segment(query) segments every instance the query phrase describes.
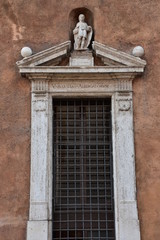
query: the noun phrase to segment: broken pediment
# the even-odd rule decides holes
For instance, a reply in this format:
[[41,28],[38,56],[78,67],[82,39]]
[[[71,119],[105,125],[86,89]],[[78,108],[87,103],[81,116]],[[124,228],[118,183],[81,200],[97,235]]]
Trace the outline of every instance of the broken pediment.
[[75,50],[71,52],[71,41],[67,41],[63,43],[40,52],[24,58],[20,61],[16,62],[21,74],[24,76],[27,74],[35,73],[38,74],[56,74],[60,75],[69,74],[71,75],[76,74],[109,74],[120,75],[124,74],[128,74],[128,77],[133,74],[134,76],[140,73],[144,72],[144,68],[146,64],[146,61],[139,58],[107,46],[94,41],[92,44],[92,50]]

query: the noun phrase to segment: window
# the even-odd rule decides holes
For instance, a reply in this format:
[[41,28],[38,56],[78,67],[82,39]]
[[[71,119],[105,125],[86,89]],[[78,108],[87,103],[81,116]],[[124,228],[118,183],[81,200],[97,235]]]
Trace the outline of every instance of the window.
[[111,99],[67,99],[61,100],[54,100],[53,105],[53,164],[53,239],[102,239],[115,240],[114,219],[113,178],[112,153],[112,141],[111,118]]
[[[112,101],[112,121],[113,155],[114,195],[114,208],[115,236],[116,240],[140,240],[140,234],[136,196],[136,185],[134,143],[133,118],[133,93],[132,82],[135,77],[144,71],[146,63],[145,61],[102,44],[93,41],[92,47],[95,60],[95,55],[100,58],[104,62],[104,66],[81,67],[81,65],[76,67],[59,65],[63,56],[69,57],[70,47],[71,42],[68,41],[33,55],[18,62],[17,63],[21,74],[31,80],[32,93],[31,104],[31,165],[29,218],[27,225],[27,240],[52,240],[52,223],[53,221],[54,234],[61,235],[73,235],[72,239],[85,234],[90,238],[94,239],[98,235],[111,234],[112,227],[109,226],[109,218],[107,218],[107,228],[102,228],[103,214],[99,211],[99,219],[94,219],[96,213],[93,209],[94,205],[99,206],[98,202],[102,196],[99,189],[95,194],[88,192],[93,189],[89,187],[84,188],[84,183],[92,183],[89,178],[93,179],[93,174],[88,171],[91,166],[87,161],[93,161],[93,156],[87,159],[88,150],[92,148],[99,157],[100,146],[96,143],[102,141],[101,134],[95,134],[94,140],[90,138],[92,134],[90,125],[90,132],[85,135],[85,126],[87,115],[90,113],[90,124],[93,122],[88,106],[92,109],[94,105],[95,118],[94,121],[97,124],[99,133],[100,122],[99,115],[99,105],[103,106],[103,102],[110,100],[102,100],[100,105],[100,99],[94,101],[89,99],[86,105],[86,100],[79,101],[80,107],[82,103],[83,114],[79,113],[83,120],[79,126],[76,118],[76,127],[80,129],[78,141],[86,142],[85,137],[90,136],[86,145],[80,144],[81,149],[83,146],[83,152],[70,140],[70,142],[78,148],[72,149],[72,154],[83,154],[83,158],[79,156],[79,169],[73,177],[81,177],[79,194],[77,188],[67,187],[65,189],[69,194],[60,191],[60,187],[65,171],[62,171],[66,163],[61,161],[62,156],[66,157],[68,151],[68,169],[70,172],[71,159],[69,145],[67,145],[65,150],[63,141],[58,148],[59,134],[61,127],[68,129],[64,124],[72,124],[70,128],[74,129],[74,121],[70,119],[71,113],[71,102],[78,105],[78,100],[66,100],[66,111],[68,107],[68,113],[61,123],[62,125],[58,125],[58,108],[64,104],[64,101],[58,102],[59,100],[54,101],[54,146],[56,150],[54,158],[55,178],[53,183],[52,174],[53,154],[53,138],[52,134],[53,120],[52,112],[53,106],[52,98],[61,98],[65,97],[82,98],[102,97],[107,98],[111,97]],[[92,201],[87,205],[91,208],[81,210],[82,218],[78,217],[78,204],[70,203],[70,199],[79,199],[74,197],[75,191],[81,202]],[[71,204],[64,201],[69,221],[63,220],[70,225],[62,228],[62,208],[56,204],[65,199]],[[96,171],[95,178],[101,179],[100,171]],[[76,220],[76,229],[72,224],[72,215]],[[87,213],[91,214],[91,221],[85,218]],[[90,222],[93,222],[96,226],[90,228]],[[98,169],[100,169],[100,161],[98,157]],[[52,195],[52,186],[54,184],[54,192]],[[108,193],[108,187],[103,190]],[[103,141],[101,147],[106,146]],[[52,205],[52,196],[54,197],[53,206]],[[93,203],[93,198],[98,199]],[[62,108],[60,114],[62,119]],[[70,184],[70,177],[67,183]],[[66,138],[62,140],[68,142]],[[73,181],[78,185],[77,181]],[[108,238],[101,236],[101,238]]]

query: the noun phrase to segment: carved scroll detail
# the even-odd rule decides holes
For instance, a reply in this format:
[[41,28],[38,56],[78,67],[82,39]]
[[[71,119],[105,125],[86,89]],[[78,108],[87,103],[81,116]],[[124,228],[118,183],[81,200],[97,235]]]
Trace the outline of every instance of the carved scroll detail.
[[119,111],[129,111],[131,108],[131,99],[118,99],[118,105]]
[[36,100],[38,101],[34,101],[33,104],[33,110],[37,112],[41,112],[46,111],[46,101],[44,100]]

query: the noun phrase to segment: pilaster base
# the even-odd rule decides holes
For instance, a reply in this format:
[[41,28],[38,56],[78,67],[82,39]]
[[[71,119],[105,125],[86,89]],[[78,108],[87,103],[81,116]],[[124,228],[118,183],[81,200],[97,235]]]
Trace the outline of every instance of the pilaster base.
[[119,238],[117,239],[122,240],[140,240],[140,235],[139,222],[137,214],[137,206],[136,201],[130,201],[126,202],[121,202],[119,206]]
[[49,230],[48,221],[28,221],[27,226],[27,240],[48,240]]

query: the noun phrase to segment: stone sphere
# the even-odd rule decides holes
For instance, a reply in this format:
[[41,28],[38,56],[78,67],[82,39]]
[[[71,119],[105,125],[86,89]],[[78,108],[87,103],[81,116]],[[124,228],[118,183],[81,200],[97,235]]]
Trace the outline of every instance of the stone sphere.
[[31,48],[27,47],[24,47],[21,49],[21,53],[22,57],[28,57],[32,55],[32,51]]
[[144,55],[144,51],[143,47],[139,46],[137,46],[133,49],[132,54],[136,57],[142,57]]

